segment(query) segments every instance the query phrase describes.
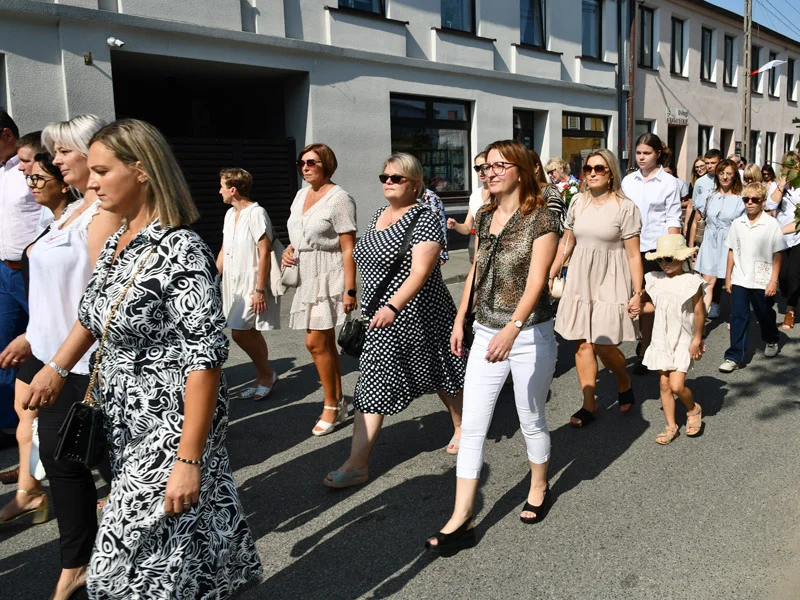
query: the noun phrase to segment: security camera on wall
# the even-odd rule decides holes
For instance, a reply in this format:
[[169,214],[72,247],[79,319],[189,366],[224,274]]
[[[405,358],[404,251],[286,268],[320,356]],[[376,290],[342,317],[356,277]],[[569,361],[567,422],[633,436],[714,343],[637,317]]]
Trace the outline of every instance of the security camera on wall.
[[107,45],[112,48],[120,48],[125,45],[125,42],[112,36],[107,38]]

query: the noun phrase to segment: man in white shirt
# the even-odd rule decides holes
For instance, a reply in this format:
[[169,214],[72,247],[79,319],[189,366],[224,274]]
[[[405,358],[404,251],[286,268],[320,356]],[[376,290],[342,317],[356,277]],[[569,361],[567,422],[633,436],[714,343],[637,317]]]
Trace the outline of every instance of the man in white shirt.
[[[25,176],[19,168],[16,143],[19,136],[17,125],[5,110],[0,109],[0,351],[26,329],[28,316],[28,309],[22,276],[20,271],[22,252],[35,239],[37,226],[43,210],[35,201],[26,183]],[[0,369],[0,447],[16,445],[14,433],[18,419],[14,410],[14,384],[16,369]]]
[[776,314],[773,308],[774,298],[778,288],[778,277],[781,266],[781,252],[788,246],[777,220],[762,210],[766,195],[766,186],[760,183],[746,185],[741,194],[746,213],[733,221],[726,237],[726,244],[729,249],[725,285],[731,295],[730,346],[725,352],[724,361],[718,369],[724,373],[729,373],[739,368],[744,362],[747,346],[752,306],[760,326],[762,339],[766,344],[764,354],[768,359],[778,354],[779,333],[776,323]]

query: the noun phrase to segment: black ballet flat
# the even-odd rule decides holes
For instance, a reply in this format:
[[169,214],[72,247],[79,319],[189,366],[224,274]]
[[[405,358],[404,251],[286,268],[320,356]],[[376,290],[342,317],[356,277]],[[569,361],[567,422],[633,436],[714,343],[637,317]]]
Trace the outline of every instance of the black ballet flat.
[[549,484],[545,492],[542,503],[538,506],[532,505],[526,500],[521,512],[533,512],[536,516],[532,518],[519,516],[522,523],[529,524],[535,524],[543,520],[546,516],[552,503],[552,498]]
[[[425,548],[430,552],[437,555],[446,556],[450,556],[462,550],[475,546],[476,540],[474,527],[471,529],[467,529],[472,522],[472,517],[470,517],[455,531],[447,534],[438,532],[425,542]],[[438,540],[436,545],[430,543],[431,538]]]
[[635,404],[635,398],[632,387],[627,390],[623,392],[618,393],[618,402],[620,409],[620,411],[624,413],[629,411]]

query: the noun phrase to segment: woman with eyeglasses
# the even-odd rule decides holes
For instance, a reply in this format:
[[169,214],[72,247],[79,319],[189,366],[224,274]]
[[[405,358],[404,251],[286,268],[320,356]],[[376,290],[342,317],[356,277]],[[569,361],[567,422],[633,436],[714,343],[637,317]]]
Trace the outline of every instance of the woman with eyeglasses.
[[510,372],[514,385],[514,397],[532,480],[520,513],[520,521],[527,525],[543,521],[551,500],[547,478],[551,447],[545,412],[545,404],[555,368],[557,349],[553,326],[553,311],[546,285],[546,276],[556,253],[560,220],[546,205],[535,175],[533,155],[516,139],[493,142],[487,148],[487,173],[491,195],[489,204],[477,214],[476,225],[478,241],[474,264],[467,278],[450,340],[450,348],[454,356],[465,356],[464,327],[472,295],[475,300],[474,340],[469,353],[465,383],[461,446],[457,458],[455,503],[451,517],[441,530],[426,540],[425,547],[431,554],[448,555],[475,544],[474,505],[484,460],[485,440],[500,392]]
[[794,182],[788,180],[789,172],[800,170],[800,154],[791,150],[782,157],[780,175],[773,192],[769,194],[765,209],[774,212],[785,238],[788,248],[782,252],[782,258],[779,279],[780,290],[785,299],[787,307],[781,329],[786,330],[793,329],[795,322],[795,310],[800,300],[800,233],[796,233],[796,214],[797,208],[800,204],[800,188],[794,187]]
[[[625,358],[618,346],[622,341],[636,341],[638,331],[633,319],[641,314],[641,297],[643,293],[643,271],[640,250],[641,214],[635,203],[624,195],[620,185],[621,177],[619,166],[613,154],[604,148],[590,153],[583,166],[584,181],[587,189],[573,199],[568,212],[565,232],[562,237],[557,255],[571,258],[569,275],[559,305],[555,329],[564,339],[576,341],[575,362],[583,397],[582,406],[569,420],[573,427],[586,427],[597,417],[596,388],[598,369],[597,357],[616,377],[618,403],[621,412],[629,411],[635,402],[631,379],[627,372]],[[557,260],[550,269],[550,283],[557,276],[559,265]]]
[[[103,121],[92,115],[82,115],[68,121],[49,124],[42,132],[43,145],[55,155],[51,164],[38,158],[33,174],[55,179],[46,181],[42,191],[63,193],[66,185],[84,194],[59,213],[49,229],[29,250],[29,299],[30,319],[25,335],[32,353],[18,374],[17,393],[21,403],[27,395],[35,375],[42,369],[53,371],[53,359],[75,323],[81,298],[105,242],[120,225],[121,219],[101,208],[98,196],[89,186],[88,148],[90,139],[103,125]],[[38,407],[38,428],[41,460],[48,478],[59,528],[62,571],[52,596],[55,600],[64,600],[85,584],[86,573],[97,530],[97,495],[92,471],[78,463],[54,460],[58,433],[72,405],[83,400],[89,380],[89,364],[92,348],[80,356],[65,373],[64,386],[57,395]]]
[[546,207],[555,213],[562,224],[562,228],[559,232],[563,231],[563,224],[566,218],[567,205],[560,191],[556,185],[548,181],[545,169],[539,156],[535,150],[529,149],[534,165],[534,174],[545,202]]
[[741,199],[742,183],[737,166],[734,161],[727,159],[720,162],[716,169],[714,190],[707,197],[703,210],[703,215],[706,225],[703,241],[696,261],[695,270],[700,273],[708,284],[705,291],[704,302],[707,315],[711,307],[713,299],[713,290],[718,278],[724,279],[726,275],[728,255],[728,248],[725,242],[726,237],[733,221],[745,213],[745,208]]
[[693,163],[690,186],[690,197],[693,192],[693,188],[698,179],[704,176],[707,172],[706,168],[705,157],[701,155],[697,157]]
[[[637,139],[635,146],[637,170],[625,176],[621,183],[622,193],[639,207],[641,218],[640,250],[643,273],[641,282],[636,282],[637,289],[642,289],[644,285],[643,274],[651,272],[660,272],[658,262],[646,259],[645,254],[656,249],[656,240],[663,235],[681,233],[681,191],[678,179],[666,172],[662,166],[666,157],[665,146],[657,135],[647,132]],[[647,313],[640,316],[641,342],[637,347],[637,361],[632,370],[633,374],[644,375],[649,371],[640,361],[650,342],[654,315]]]
[[345,315],[356,307],[356,267],[353,257],[356,229],[356,207],[352,196],[330,180],[339,164],[334,153],[326,144],[309,144],[299,153],[297,166],[308,185],[299,190],[292,204],[287,225],[290,242],[282,257],[282,268],[298,268],[299,283],[292,303],[289,320],[289,328],[306,331],[305,343],[317,369],[324,393],[323,412],[310,432],[315,436],[327,435],[346,420],[350,411],[342,391],[340,356],[335,336],[335,327],[344,323]]
[[[356,245],[354,256],[362,278],[363,290],[362,307],[379,306],[375,314],[363,315],[370,320],[360,360],[360,372],[354,395],[355,417],[350,456],[338,469],[329,473],[322,483],[328,487],[341,488],[364,484],[369,478],[368,461],[385,416],[400,413],[415,399],[425,394],[436,392],[450,412],[455,432],[447,448],[449,454],[457,453],[459,444],[465,360],[450,353],[449,335],[457,312],[441,274],[438,257],[444,242],[442,229],[435,215],[416,201],[423,190],[423,170],[418,160],[410,154],[396,153],[387,160],[379,177],[388,204],[377,211]],[[407,238],[408,247],[398,268],[392,268],[401,253]]]

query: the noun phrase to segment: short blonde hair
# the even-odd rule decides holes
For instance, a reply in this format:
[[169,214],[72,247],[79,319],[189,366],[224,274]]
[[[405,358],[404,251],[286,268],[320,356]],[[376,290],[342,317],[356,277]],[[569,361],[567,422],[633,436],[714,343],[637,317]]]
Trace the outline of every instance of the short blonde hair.
[[744,183],[762,182],[762,176],[761,169],[754,163],[749,163],[744,167],[743,172],[743,179]]
[[150,124],[136,119],[123,119],[105,126],[90,139],[89,146],[98,143],[103,144],[122,162],[130,166],[141,163],[141,168],[147,176],[147,185],[148,211],[153,210],[162,227],[177,227],[191,224],[199,218],[199,214],[182,171],[168,143],[160,131]]
[[556,170],[562,172],[567,175],[569,175],[571,171],[570,166],[568,162],[561,158],[552,158],[545,164],[545,168],[546,174],[553,170]]
[[414,181],[417,185],[415,192],[417,198],[421,197],[424,192],[424,187],[423,180],[424,176],[423,169],[418,159],[413,155],[406,153],[394,153],[384,162],[383,169],[390,164],[397,167],[407,179]]
[[766,199],[767,190],[767,186],[760,182],[751,182],[744,186],[741,192],[741,197],[757,197],[762,199],[762,200]]
[[107,124],[104,120],[93,114],[77,115],[68,121],[50,123],[42,130],[41,141],[49,153],[55,155],[55,146],[77,151],[85,157],[88,156],[90,141],[95,134]]

